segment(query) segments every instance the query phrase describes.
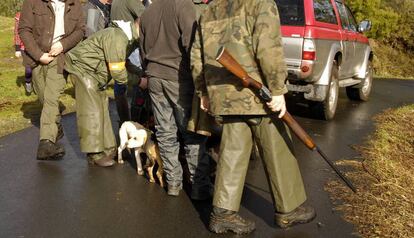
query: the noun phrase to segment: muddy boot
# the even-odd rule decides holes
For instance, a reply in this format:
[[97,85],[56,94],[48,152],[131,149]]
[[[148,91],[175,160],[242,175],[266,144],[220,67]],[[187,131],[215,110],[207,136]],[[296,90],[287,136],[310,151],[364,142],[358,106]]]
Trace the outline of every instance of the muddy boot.
[[115,98],[117,110],[120,121],[120,125],[122,125],[122,123],[126,121],[130,121],[130,115],[128,101],[126,95],[119,95],[115,97]]
[[246,234],[250,233],[255,230],[255,222],[247,220],[241,217],[237,212],[224,209],[216,207],[213,207],[213,211],[210,217],[209,227],[210,231],[218,234],[228,232],[226,231],[231,231],[237,234]]
[[65,152],[64,148],[60,144],[54,143],[48,140],[44,139],[45,140],[40,140],[38,148],[37,156],[37,160],[58,160],[62,158],[64,156]]
[[115,157],[117,154],[117,148],[115,147],[107,149],[104,150],[105,155],[113,159],[115,159]]
[[108,155],[104,152],[100,152],[98,153],[88,153],[87,156],[88,158],[88,162],[93,165],[96,165],[102,167],[109,167],[114,165],[115,164],[114,157],[114,153],[113,155],[111,154]]
[[296,224],[302,224],[307,223],[313,220],[316,216],[316,214],[314,208],[310,206],[306,206],[302,205],[297,208],[291,212],[287,213],[275,213],[275,222],[278,226],[282,228],[286,228]]

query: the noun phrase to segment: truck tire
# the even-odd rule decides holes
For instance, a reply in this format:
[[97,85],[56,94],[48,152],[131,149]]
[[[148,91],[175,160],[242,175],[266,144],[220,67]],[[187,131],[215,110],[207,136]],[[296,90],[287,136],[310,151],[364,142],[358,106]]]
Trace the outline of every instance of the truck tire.
[[339,90],[338,73],[338,68],[337,63],[335,60],[332,65],[331,75],[329,85],[328,91],[325,99],[321,102],[317,102],[315,106],[315,110],[318,116],[322,119],[326,120],[330,120],[334,118],[336,111],[338,99]]
[[346,93],[349,99],[354,100],[363,101],[367,101],[369,97],[372,88],[373,72],[373,65],[371,61],[368,64],[367,69],[368,71],[366,76],[362,81],[362,82],[357,85],[346,87]]

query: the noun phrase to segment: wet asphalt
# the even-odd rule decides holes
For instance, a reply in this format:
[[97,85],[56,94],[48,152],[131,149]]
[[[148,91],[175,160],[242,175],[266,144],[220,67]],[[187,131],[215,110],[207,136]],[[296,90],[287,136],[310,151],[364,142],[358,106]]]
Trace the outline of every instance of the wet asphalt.
[[[88,166],[84,155],[80,152],[76,128],[75,115],[71,114],[63,117],[65,136],[62,141],[66,149],[66,154],[63,160],[55,162],[42,162],[35,160],[39,131],[36,126],[23,130],[0,139],[0,237],[130,237],[232,237],[236,235],[216,235],[209,232],[206,228],[211,207],[210,202],[192,202],[186,193],[181,193],[178,198],[168,197],[163,189],[157,184],[150,184],[146,178],[136,174],[133,162],[107,169]],[[340,213],[333,210],[328,193],[322,188],[328,180],[337,178],[316,152],[311,152],[295,139],[295,148],[308,196],[307,204],[314,206],[319,216],[311,223],[297,226],[284,230],[277,228],[273,223],[273,208],[261,161],[257,160],[251,161],[242,202],[241,214],[256,221],[257,230],[247,237],[313,238],[318,237],[354,237],[354,227],[342,219]],[[350,146],[363,143],[374,128],[372,117],[386,109],[414,103],[414,81],[390,80],[375,80],[370,102],[361,103],[348,100],[342,91],[340,96],[336,118],[328,122],[314,119],[305,105],[290,105],[289,109],[296,118],[324,152],[333,160],[354,158],[358,155]],[[116,114],[112,104],[111,115],[115,122]]]

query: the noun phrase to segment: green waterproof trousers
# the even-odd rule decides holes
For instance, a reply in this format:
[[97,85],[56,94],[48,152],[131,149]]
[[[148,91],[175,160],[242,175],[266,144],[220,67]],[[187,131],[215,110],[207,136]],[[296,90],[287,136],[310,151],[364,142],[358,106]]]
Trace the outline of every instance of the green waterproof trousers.
[[105,90],[99,90],[98,81],[86,75],[79,77],[73,74],[70,74],[71,79],[75,86],[76,104],[76,111],[78,132],[80,139],[80,143],[81,151],[85,153],[96,153],[111,149],[116,147],[116,142],[110,118],[108,104],[108,97]]
[[61,118],[61,114],[59,108],[59,98],[62,94],[66,85],[66,81],[63,75],[57,72],[57,61],[55,58],[50,64],[46,65],[39,65],[32,70],[33,87],[35,92],[38,96],[39,100],[42,105],[42,109],[40,121],[40,134],[39,139],[42,140],[46,139],[51,141],[51,142],[55,143],[58,132],[58,126],[60,123]]
[[283,213],[290,212],[299,206],[306,200],[306,196],[303,183],[296,159],[293,154],[292,142],[288,128],[282,121],[265,116],[225,116],[223,122],[223,128],[222,139],[220,147],[220,157],[217,168],[213,205],[217,207],[235,211],[239,210],[245,179],[247,171],[253,142],[253,137],[256,142],[267,173],[271,193],[273,198],[275,211]]

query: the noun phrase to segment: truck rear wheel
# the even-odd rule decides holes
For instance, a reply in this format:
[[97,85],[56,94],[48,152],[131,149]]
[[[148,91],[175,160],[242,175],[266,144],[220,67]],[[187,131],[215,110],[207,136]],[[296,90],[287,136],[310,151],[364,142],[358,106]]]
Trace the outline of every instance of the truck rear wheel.
[[337,63],[338,62],[334,61],[332,67],[330,80],[329,85],[328,92],[325,99],[321,102],[317,102],[315,106],[315,110],[319,117],[325,120],[330,120],[334,118],[336,111],[338,99],[339,90],[338,75],[338,68]]
[[363,101],[367,101],[369,97],[372,88],[373,72],[373,65],[371,61],[368,63],[367,70],[367,74],[366,76],[360,84],[353,86],[346,87],[346,92],[349,99],[354,100]]

